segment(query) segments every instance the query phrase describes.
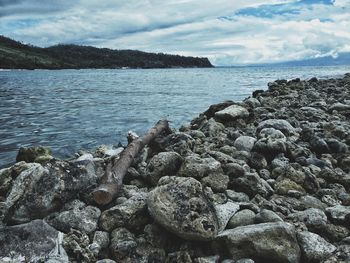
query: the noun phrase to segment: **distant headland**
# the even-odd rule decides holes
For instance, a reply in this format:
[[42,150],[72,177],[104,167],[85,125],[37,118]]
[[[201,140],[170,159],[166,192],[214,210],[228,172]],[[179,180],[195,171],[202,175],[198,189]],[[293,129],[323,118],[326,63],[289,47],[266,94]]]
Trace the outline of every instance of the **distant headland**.
[[200,68],[213,67],[208,58],[194,57],[189,57],[159,53],[149,53],[136,50],[115,50],[104,48],[98,48],[90,46],[83,46],[68,44],[62,44],[45,48],[38,47],[22,43],[11,39],[4,36],[0,36],[0,68],[7,69],[76,69],[99,68],[107,68],[111,69],[118,68],[189,68],[196,67]]

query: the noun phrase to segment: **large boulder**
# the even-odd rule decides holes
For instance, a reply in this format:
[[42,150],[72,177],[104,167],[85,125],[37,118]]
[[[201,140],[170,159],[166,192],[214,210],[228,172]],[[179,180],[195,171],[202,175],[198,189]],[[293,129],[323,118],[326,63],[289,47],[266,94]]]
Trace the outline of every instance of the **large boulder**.
[[12,187],[7,196],[5,202],[0,203],[0,217],[7,222],[16,223],[16,224],[28,222],[33,219],[43,218],[49,214],[62,208],[64,204],[74,199],[79,194],[85,194],[91,189],[96,186],[97,177],[93,163],[89,162],[85,166],[72,163],[64,162],[57,162],[55,163],[50,163],[44,167],[40,164],[34,163],[27,169],[22,172],[12,183]]
[[223,245],[234,260],[237,260],[243,258],[250,258],[257,262],[291,263],[298,263],[300,259],[300,249],[297,242],[294,228],[291,224],[280,222],[274,223],[266,223],[239,227],[222,232],[217,238],[218,244],[219,246]]
[[192,178],[176,177],[163,177],[159,182],[159,186],[150,192],[147,202],[149,212],[156,222],[175,234],[182,238],[190,240],[208,240],[212,239],[218,234],[220,226],[216,214],[215,209],[208,199],[203,190],[201,183]]
[[63,233],[59,232],[42,220],[34,220],[29,223],[8,227],[0,228],[0,262],[41,262],[62,263],[69,262],[67,255],[62,246]]
[[312,263],[320,262],[325,259],[326,259],[331,256],[334,251],[337,250],[335,246],[329,243],[320,236],[314,233],[306,231],[301,232],[297,233],[297,238],[302,252],[302,256],[303,262]]

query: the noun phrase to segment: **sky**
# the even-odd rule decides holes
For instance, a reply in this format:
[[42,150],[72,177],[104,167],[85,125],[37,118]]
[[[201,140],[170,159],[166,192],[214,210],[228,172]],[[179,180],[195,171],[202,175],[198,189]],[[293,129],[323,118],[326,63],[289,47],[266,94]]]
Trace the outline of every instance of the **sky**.
[[219,66],[239,65],[280,62],[330,56],[336,57],[339,53],[350,52],[350,0],[269,0],[151,0],[0,0],[0,34],[27,43],[43,47],[59,44],[76,44],[117,49],[136,49],[145,51],[204,57],[208,57],[213,64]]

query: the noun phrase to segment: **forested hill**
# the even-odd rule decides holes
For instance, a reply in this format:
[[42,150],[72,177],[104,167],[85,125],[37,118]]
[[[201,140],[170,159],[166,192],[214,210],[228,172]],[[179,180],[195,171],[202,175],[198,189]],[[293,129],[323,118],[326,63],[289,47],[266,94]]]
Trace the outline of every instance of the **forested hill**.
[[169,55],[160,53],[156,54],[133,50],[113,50],[105,48],[97,48],[89,46],[67,45],[59,45],[46,48],[42,48],[24,44],[0,35],[0,68],[13,69],[57,69],[107,68],[121,68],[125,67],[134,68],[161,68],[184,67],[213,67],[208,58],[187,57],[175,55]]

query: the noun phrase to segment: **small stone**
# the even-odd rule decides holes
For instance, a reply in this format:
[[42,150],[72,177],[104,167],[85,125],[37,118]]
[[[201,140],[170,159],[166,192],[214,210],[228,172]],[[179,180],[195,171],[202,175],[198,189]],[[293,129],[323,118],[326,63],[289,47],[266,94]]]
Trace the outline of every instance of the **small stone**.
[[130,257],[131,256],[135,253],[137,245],[137,243],[133,234],[128,230],[124,228],[116,228],[111,234],[111,243],[109,249],[114,259],[118,262],[126,257]]
[[229,201],[223,204],[218,204],[214,206],[218,220],[219,226],[219,232],[222,232],[226,227],[229,221],[235,213],[239,210],[240,206],[236,203]]
[[220,162],[219,162],[213,158],[212,157],[202,158],[198,155],[193,154],[186,157],[178,173],[180,176],[184,176],[198,178],[202,178],[211,174],[218,174],[222,173],[222,170]]
[[293,126],[287,121],[282,119],[270,119],[260,122],[257,128],[257,131],[260,131],[265,128],[274,128],[274,129],[282,131],[285,135],[289,135],[295,132],[295,130]]
[[219,255],[214,255],[216,256],[203,257],[197,258],[193,261],[196,263],[219,263],[220,256]]
[[201,182],[204,186],[208,186],[211,187],[214,192],[224,192],[227,188],[229,182],[229,178],[227,175],[219,174],[210,174],[209,176],[202,178]]
[[347,206],[337,205],[332,207],[326,208],[326,212],[330,219],[332,221],[336,223],[345,224],[350,222],[350,206]]
[[255,222],[258,223],[278,222],[283,222],[283,219],[274,212],[270,210],[264,209],[263,209],[256,215],[255,220]]
[[236,202],[249,202],[249,196],[247,194],[240,192],[236,192],[232,190],[226,190],[225,192],[228,198],[233,201]]
[[305,223],[307,227],[317,227],[321,225],[323,225],[327,223],[327,217],[323,211],[315,208],[310,208],[303,211],[296,212],[289,215],[288,215],[286,219],[291,220],[294,222],[301,222]]

